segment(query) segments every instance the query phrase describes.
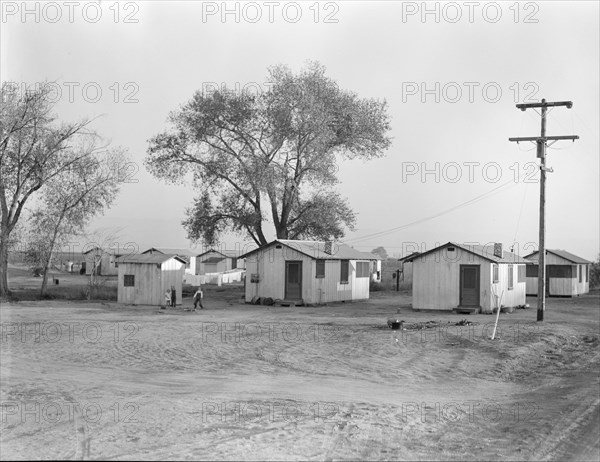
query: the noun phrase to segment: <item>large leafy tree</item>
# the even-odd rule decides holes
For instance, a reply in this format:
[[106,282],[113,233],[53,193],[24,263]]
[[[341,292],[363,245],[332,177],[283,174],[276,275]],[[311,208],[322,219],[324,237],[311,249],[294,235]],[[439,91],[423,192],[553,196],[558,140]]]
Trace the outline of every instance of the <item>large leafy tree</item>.
[[294,74],[285,65],[269,68],[269,90],[259,94],[236,94],[229,92],[195,93],[190,101],[169,115],[170,130],[155,136],[150,140],[145,166],[156,176],[171,182],[184,182],[188,173],[192,172],[194,185],[199,192],[183,223],[191,240],[214,244],[225,230],[249,235],[259,246],[267,243],[263,227],[268,216],[273,223],[277,238],[300,239],[327,239],[344,237],[345,228],[353,229],[356,217],[347,202],[335,189],[337,182],[337,163],[344,159],[370,159],[381,156],[391,143],[388,137],[389,125],[386,103],[371,99],[361,99],[354,93],[340,89],[336,82],[326,76],[324,66],[311,62],[300,73]]
[[11,85],[3,84],[1,88],[0,125],[0,296],[7,295],[9,290],[7,273],[8,259],[8,249],[11,244],[11,234],[19,222],[25,205],[42,187],[67,170],[76,162],[90,156],[96,149],[94,134],[87,129],[89,120],[73,123],[59,123],[52,112],[54,104],[50,97],[53,88],[45,83],[34,89],[29,89],[20,94]]

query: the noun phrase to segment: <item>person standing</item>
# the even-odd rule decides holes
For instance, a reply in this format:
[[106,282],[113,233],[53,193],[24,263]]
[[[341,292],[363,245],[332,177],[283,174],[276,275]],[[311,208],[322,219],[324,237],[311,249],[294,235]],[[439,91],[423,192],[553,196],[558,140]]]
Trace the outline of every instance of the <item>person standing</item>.
[[165,293],[165,308],[171,306],[171,292],[168,288]]
[[176,291],[175,286],[171,286],[171,305],[174,309],[176,306]]
[[194,305],[193,311],[195,311],[198,304],[200,307],[200,309],[203,309],[202,299],[203,297],[203,291],[201,290],[201,286],[199,286],[193,297]]

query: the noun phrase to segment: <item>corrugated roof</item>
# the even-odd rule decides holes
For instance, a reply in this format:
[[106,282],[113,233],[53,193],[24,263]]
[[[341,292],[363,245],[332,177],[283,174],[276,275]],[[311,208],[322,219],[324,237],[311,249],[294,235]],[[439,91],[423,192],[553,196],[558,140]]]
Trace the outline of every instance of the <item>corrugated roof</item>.
[[155,253],[153,254],[137,254],[124,256],[117,259],[117,263],[129,263],[152,264],[160,264],[172,258],[175,258],[183,263],[187,263],[184,259],[176,255],[170,254]]
[[445,244],[415,256],[405,261],[413,261],[423,257],[424,256],[443,248],[453,246],[465,251],[479,256],[495,263],[510,263],[517,264],[515,263],[529,264],[532,262],[525,259],[514,253],[505,251],[503,249],[503,255],[501,258],[494,255],[494,244],[484,245],[460,244],[449,242]]
[[[546,253],[551,253],[572,262],[578,264],[590,264],[593,263],[564,250],[554,249],[546,249]],[[538,254],[538,250],[526,256],[525,258],[529,258],[533,256]]]
[[379,260],[380,258],[370,253],[361,252],[345,244],[333,242],[331,254],[325,253],[325,241],[312,241],[290,240],[278,239],[262,247],[249,252],[239,258],[245,258],[249,255],[277,244],[280,244],[306,255],[314,259],[333,260]]

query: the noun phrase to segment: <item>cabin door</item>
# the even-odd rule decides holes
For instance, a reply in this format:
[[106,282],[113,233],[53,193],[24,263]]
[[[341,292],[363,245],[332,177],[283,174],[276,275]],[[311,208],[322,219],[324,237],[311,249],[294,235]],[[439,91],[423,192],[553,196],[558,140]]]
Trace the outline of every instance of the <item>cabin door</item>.
[[480,306],[479,293],[480,295],[480,269],[479,265],[460,265],[460,306]]
[[285,261],[285,298],[289,300],[297,300],[301,299],[302,289],[302,261]]

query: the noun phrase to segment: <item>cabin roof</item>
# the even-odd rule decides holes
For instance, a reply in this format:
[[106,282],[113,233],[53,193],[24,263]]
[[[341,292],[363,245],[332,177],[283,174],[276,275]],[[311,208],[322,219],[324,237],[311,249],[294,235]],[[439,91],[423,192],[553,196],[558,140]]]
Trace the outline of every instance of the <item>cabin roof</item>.
[[194,251],[189,249],[173,248],[156,248],[152,247],[141,253],[146,254],[150,252],[155,252],[153,251],[159,252],[163,254],[175,255],[191,257],[191,256],[195,256],[198,254]]
[[185,264],[186,262],[183,258],[177,255],[173,254],[165,254],[159,253],[157,254],[138,254],[128,255],[118,258],[117,261],[119,263],[128,263],[151,264],[161,264],[169,259],[174,258]]
[[[588,261],[569,252],[564,250],[554,249],[546,249],[546,253],[550,253],[572,262],[578,264],[590,264],[593,262]],[[524,258],[529,258],[539,253],[539,251],[535,251]]]
[[203,256],[210,253],[217,253],[227,258],[239,258],[238,256],[239,252],[235,250],[221,250],[211,249],[198,255],[199,256]]
[[445,244],[425,252],[418,254],[411,258],[404,260],[408,262],[411,262],[431,253],[447,247],[456,247],[462,250],[478,256],[494,263],[521,264],[529,264],[532,262],[525,259],[514,253],[505,251],[502,252],[503,256],[501,257],[494,256],[494,246],[493,244],[482,246],[484,245],[458,244],[453,242],[449,242]]
[[240,258],[246,258],[247,256],[266,249],[274,245],[280,244],[314,259],[333,260],[379,260],[380,258],[370,253],[365,252],[361,252],[345,244],[333,242],[332,247],[332,253],[330,254],[325,252],[325,241],[292,240],[278,239],[266,245],[253,250],[241,256]]

